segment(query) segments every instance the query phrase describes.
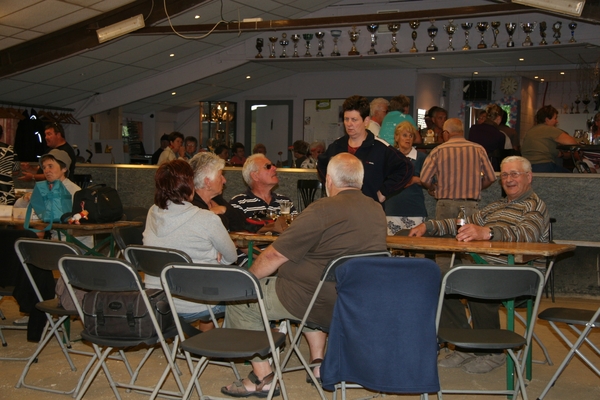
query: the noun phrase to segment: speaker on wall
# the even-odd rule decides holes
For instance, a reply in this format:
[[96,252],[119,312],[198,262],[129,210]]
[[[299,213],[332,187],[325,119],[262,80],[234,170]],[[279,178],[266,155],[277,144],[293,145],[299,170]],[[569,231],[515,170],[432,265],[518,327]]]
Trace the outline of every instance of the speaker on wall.
[[490,101],[492,94],[492,80],[471,80],[469,81],[463,81],[463,100],[468,101]]

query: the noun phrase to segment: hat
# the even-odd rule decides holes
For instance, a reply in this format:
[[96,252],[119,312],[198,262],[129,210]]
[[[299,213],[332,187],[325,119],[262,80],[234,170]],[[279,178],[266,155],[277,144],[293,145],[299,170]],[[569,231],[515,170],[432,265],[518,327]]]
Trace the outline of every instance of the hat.
[[48,153],[41,156],[40,159],[40,167],[42,167],[42,161],[41,161],[44,157],[49,156],[60,162],[64,163],[67,169],[67,175],[71,164],[71,159],[68,154],[68,153],[62,150],[57,149],[53,149],[48,152]]

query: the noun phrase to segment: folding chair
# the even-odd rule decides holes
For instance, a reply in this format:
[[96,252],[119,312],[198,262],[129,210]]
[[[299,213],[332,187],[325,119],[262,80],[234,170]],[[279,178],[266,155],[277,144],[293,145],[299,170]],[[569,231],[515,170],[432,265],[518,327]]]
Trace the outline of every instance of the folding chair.
[[[600,327],[600,307],[595,311],[570,308],[562,308],[557,307],[547,309],[540,313],[537,318],[548,321],[551,326],[567,345],[570,349],[564,359],[551,379],[538,398],[538,400],[542,400],[551,388],[553,387],[560,375],[570,362],[576,353],[581,359],[585,363],[590,367],[590,369],[600,376],[600,369],[593,364],[580,350],[581,345],[585,342],[600,356],[600,350],[588,337],[594,328]],[[569,326],[578,336],[574,344],[570,341],[557,325],[557,323],[563,323]]]
[[342,399],[346,398],[346,388],[365,388],[379,392],[403,394],[408,393],[421,394],[421,398],[428,398],[428,393],[439,392],[439,382],[437,366],[437,345],[435,325],[435,313],[441,275],[439,267],[432,260],[420,258],[397,258],[370,257],[350,259],[336,269],[335,273],[338,293],[329,334],[328,349],[321,367],[321,375],[325,389],[334,391],[333,399],[337,399],[337,389],[341,389]]
[[[151,400],[158,395],[180,397],[183,391],[183,386],[166,340],[175,336],[177,332],[174,327],[166,332],[162,332],[153,312],[149,312],[156,334],[148,339],[130,339],[119,337],[108,337],[95,335],[85,330],[81,334],[83,339],[92,343],[97,358],[90,362],[95,364],[85,383],[77,394],[77,399],[82,399],[87,390],[102,368],[116,398],[121,399],[117,388],[122,387],[138,391],[151,392]],[[147,309],[153,309],[147,296],[141,279],[134,267],[126,261],[120,259],[84,256],[65,256],[59,260],[59,269],[71,296],[75,297],[74,287],[85,290],[120,292],[140,291],[142,299]],[[161,345],[167,364],[167,372],[161,380],[153,387],[140,386],[135,384],[137,376],[152,352],[152,347],[148,350],[138,365],[136,371],[132,374],[126,358],[124,360],[127,369],[133,378],[128,382],[115,382],[105,361],[114,348],[121,349],[130,348],[142,345],[151,346]],[[179,392],[161,389],[168,375],[169,371],[173,373]],[[85,316],[78,301],[76,305],[78,313],[85,326]]]
[[[68,329],[65,324],[73,317],[78,316],[76,311],[66,310],[58,305],[58,299],[44,300],[35,278],[36,272],[35,268],[51,272],[58,269],[58,262],[61,257],[68,254],[75,255],[82,254],[82,250],[74,244],[63,242],[39,239],[22,238],[17,240],[14,245],[15,251],[31,284],[37,298],[36,308],[46,314],[46,323],[42,336],[34,353],[30,356],[17,384],[17,388],[24,387],[37,390],[60,394],[70,394],[76,392],[81,385],[85,370],[76,387],[69,391],[65,391],[27,384],[25,380],[32,364],[40,359],[40,355],[50,340],[55,337],[72,371],[77,370],[69,354],[91,355],[89,353],[71,349],[68,334]],[[56,321],[53,316],[59,316]]]
[[[336,268],[351,259],[362,257],[389,257],[392,255],[387,251],[371,252],[342,256],[330,261],[324,271],[301,321],[285,321],[290,337],[290,347],[287,351],[282,361],[282,372],[288,372],[305,369],[318,391],[321,398],[326,399],[321,386],[317,381],[312,370],[314,366],[307,363],[301,352],[299,347],[301,339],[302,330],[305,326],[320,329],[328,333],[329,327],[320,327],[308,322],[309,316],[323,286],[327,283],[334,284],[336,280],[335,275]],[[292,353],[296,354],[301,363],[301,366],[295,367],[286,367]],[[297,324],[297,328],[292,337],[291,324]]]
[[535,318],[530,318],[529,325],[524,336],[506,329],[458,329],[438,328],[444,299],[446,295],[458,295],[469,298],[482,299],[498,301],[513,301],[518,298],[534,298],[532,315],[536,315],[544,288],[544,275],[534,267],[497,265],[475,265],[473,266],[458,266],[450,270],[445,276],[442,282],[442,289],[439,296],[436,320],[436,326],[438,330],[438,339],[440,343],[448,343],[464,349],[481,350],[506,350],[514,363],[514,370],[517,376],[518,382],[514,390],[446,390],[442,389],[442,393],[487,394],[497,394],[512,395],[515,400],[520,389],[524,399],[528,400],[523,375],[525,364],[526,355],[531,344],[535,322]]
[[323,184],[318,180],[298,180],[297,182],[298,202],[297,206],[298,212],[300,212],[315,200],[315,197],[318,190],[322,190]]
[[[248,359],[257,355],[264,357],[271,354],[274,376],[267,399],[271,399],[279,382],[283,399],[287,400],[287,394],[281,372],[279,354],[280,348],[285,342],[285,334],[278,332],[272,332],[263,301],[263,295],[258,280],[252,273],[240,267],[205,264],[190,264],[184,265],[177,264],[167,266],[162,272],[161,281],[171,307],[175,309],[174,296],[209,303],[226,301],[245,302],[258,302],[265,331],[226,328],[214,329],[181,341],[180,346],[186,356],[188,365],[192,365],[191,355],[196,355],[201,357],[193,371],[191,379],[182,398],[187,400],[195,386],[202,400],[210,397],[203,395],[198,379],[211,359]],[[181,325],[176,318],[177,329],[181,332]],[[165,370],[162,379],[169,372]],[[211,395],[210,399],[216,399]]]
[[117,258],[122,254],[123,254],[127,246],[132,245],[143,245],[143,229],[140,227],[135,227],[130,226],[126,227],[114,227],[112,233],[115,241],[119,249],[119,254],[117,254]]

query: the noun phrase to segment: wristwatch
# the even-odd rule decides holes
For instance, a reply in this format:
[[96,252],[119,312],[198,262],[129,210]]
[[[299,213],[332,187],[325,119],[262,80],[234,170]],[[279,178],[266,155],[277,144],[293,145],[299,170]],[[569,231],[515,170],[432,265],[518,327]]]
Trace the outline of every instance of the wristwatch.
[[491,241],[493,239],[494,235],[493,229],[490,226],[489,231],[489,239],[487,239]]

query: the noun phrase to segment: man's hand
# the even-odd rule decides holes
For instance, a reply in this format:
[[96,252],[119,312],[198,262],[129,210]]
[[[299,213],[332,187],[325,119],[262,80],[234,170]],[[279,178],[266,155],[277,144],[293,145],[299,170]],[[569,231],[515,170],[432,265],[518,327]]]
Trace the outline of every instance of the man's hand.
[[415,237],[419,237],[423,236],[426,232],[426,225],[423,223],[411,229],[408,235],[408,236]]
[[280,266],[285,262],[289,260],[276,250],[271,245],[266,248],[254,262],[249,270],[251,272],[259,279],[269,276],[275,273]]
[[467,242],[477,240],[489,240],[490,234],[490,228],[485,226],[481,226],[473,224],[466,224],[458,230],[456,238],[458,241],[462,241]]
[[22,176],[17,178],[18,180],[27,181],[35,181],[35,176],[33,173],[27,172],[23,172]]
[[386,199],[386,197],[379,191],[378,190],[377,195],[378,199],[380,203],[384,203]]

